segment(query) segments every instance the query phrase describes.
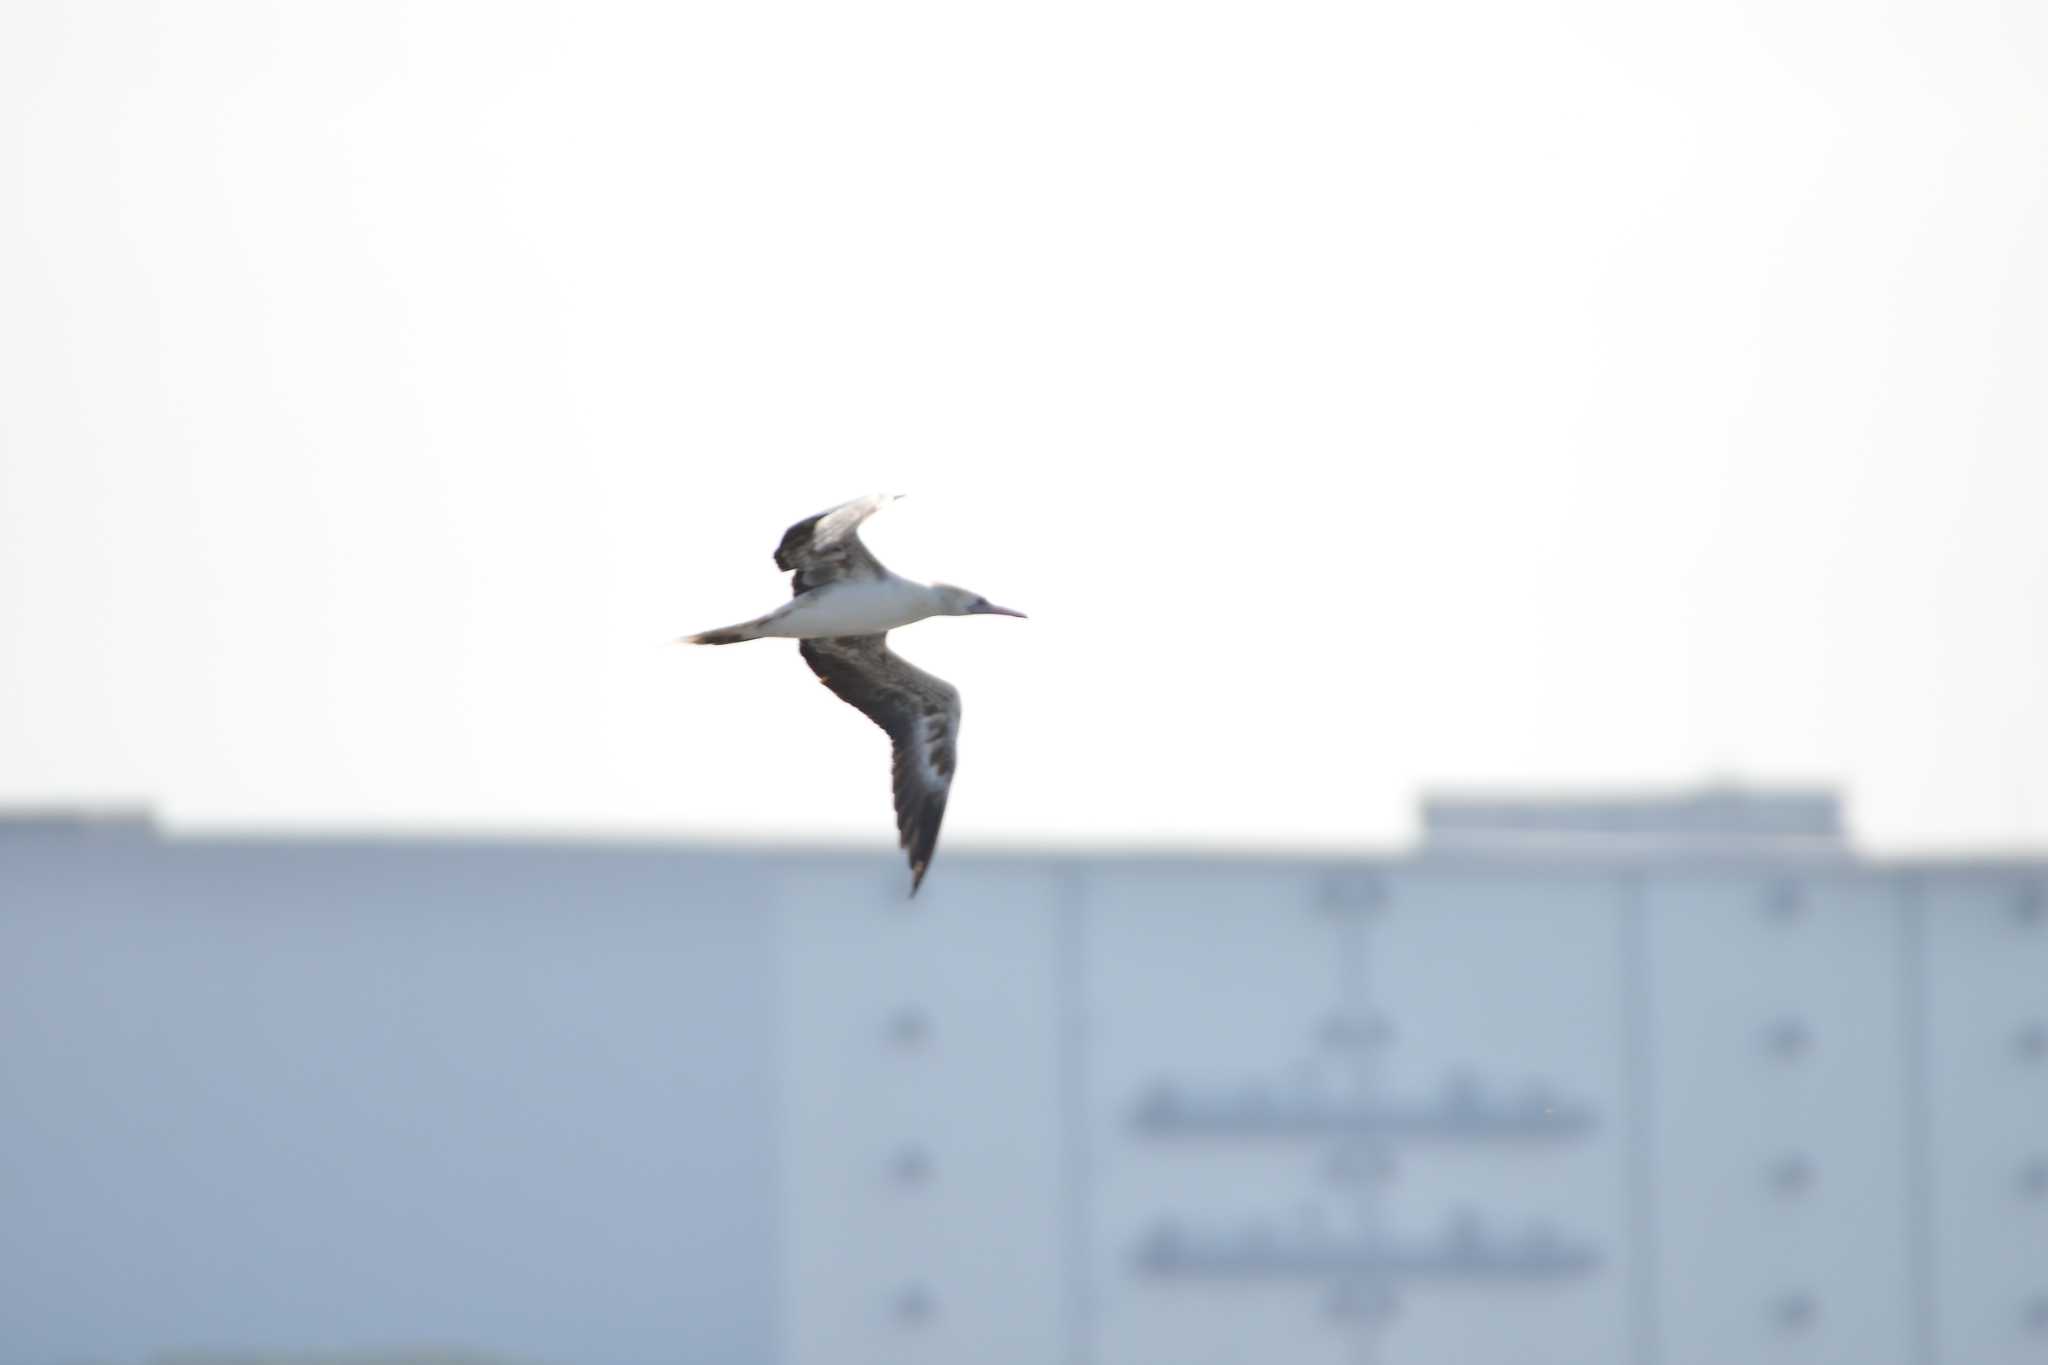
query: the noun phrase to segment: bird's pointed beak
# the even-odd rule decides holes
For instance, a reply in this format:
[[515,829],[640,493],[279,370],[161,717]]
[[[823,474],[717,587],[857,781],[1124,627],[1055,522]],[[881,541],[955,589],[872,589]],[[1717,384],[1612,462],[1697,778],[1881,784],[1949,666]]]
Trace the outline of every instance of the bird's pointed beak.
[[977,614],[997,614],[1024,619],[1029,619],[1023,612],[1008,608],[989,604],[978,609]]

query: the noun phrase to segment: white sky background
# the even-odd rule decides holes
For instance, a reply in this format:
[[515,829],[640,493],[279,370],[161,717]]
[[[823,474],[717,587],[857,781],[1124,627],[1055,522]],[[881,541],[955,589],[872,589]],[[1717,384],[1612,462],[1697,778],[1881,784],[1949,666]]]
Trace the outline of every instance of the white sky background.
[[946,842],[1044,840],[1386,845],[1407,835],[1417,790],[1437,784],[1683,783],[1706,775],[1842,781],[1866,843],[1892,849],[2048,842],[2048,7],[2033,3],[1086,4],[13,4],[0,11],[1,194],[0,802],[146,799],[181,825],[599,829],[891,842],[884,737],[818,687],[786,643],[685,651],[665,640],[765,611],[787,591],[769,556],[785,524],[861,491],[908,491],[867,537],[892,568],[963,583],[1033,616],[920,624],[896,644],[964,690],[967,727]]

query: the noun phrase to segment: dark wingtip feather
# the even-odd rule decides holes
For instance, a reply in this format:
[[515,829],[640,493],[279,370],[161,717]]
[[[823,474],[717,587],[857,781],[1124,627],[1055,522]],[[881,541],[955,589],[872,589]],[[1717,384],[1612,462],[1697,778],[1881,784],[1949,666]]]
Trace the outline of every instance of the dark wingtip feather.
[[898,799],[900,803],[899,842],[907,854],[914,878],[911,895],[915,895],[934,856],[946,807],[946,797],[926,795],[907,782],[899,782]]
[[818,522],[824,514],[820,513],[805,519],[787,529],[775,553],[775,561],[778,568],[784,571],[791,571],[798,567],[796,557],[810,537]]

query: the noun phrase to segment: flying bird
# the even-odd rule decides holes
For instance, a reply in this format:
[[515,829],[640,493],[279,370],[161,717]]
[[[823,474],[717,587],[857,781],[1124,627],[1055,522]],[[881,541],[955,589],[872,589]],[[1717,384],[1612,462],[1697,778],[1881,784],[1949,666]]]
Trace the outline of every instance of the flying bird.
[[890,571],[862,544],[857,531],[866,519],[900,495],[875,495],[851,501],[796,523],[786,531],[774,555],[777,567],[793,574],[791,601],[752,621],[688,636],[685,643],[722,646],[760,638],[796,638],[803,658],[825,686],[884,730],[892,741],[894,801],[899,837],[913,874],[912,897],[920,887],[933,856],[955,768],[961,704],[956,688],[899,657],[887,645],[887,632],[932,616],[989,614],[1022,617],[1025,613],[994,605],[978,594],[952,585],[911,581]]

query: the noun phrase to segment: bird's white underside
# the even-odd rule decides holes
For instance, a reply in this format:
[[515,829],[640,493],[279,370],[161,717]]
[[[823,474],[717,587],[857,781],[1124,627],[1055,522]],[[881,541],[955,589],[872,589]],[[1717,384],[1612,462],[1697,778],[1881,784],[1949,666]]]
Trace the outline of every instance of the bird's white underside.
[[785,638],[819,638],[882,633],[940,613],[942,603],[931,586],[891,575],[878,579],[848,579],[831,583],[795,599],[763,620],[758,631],[763,636]]

